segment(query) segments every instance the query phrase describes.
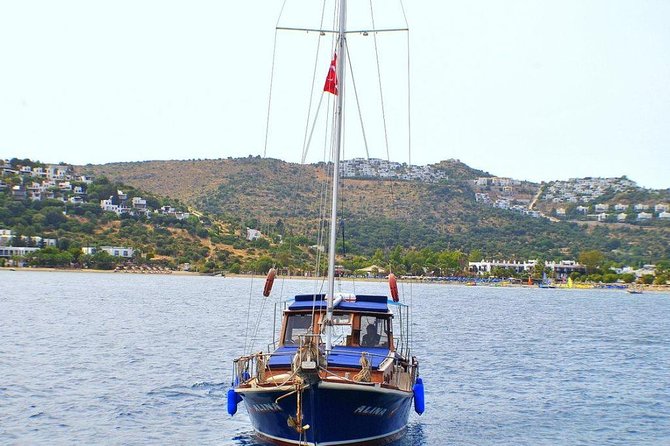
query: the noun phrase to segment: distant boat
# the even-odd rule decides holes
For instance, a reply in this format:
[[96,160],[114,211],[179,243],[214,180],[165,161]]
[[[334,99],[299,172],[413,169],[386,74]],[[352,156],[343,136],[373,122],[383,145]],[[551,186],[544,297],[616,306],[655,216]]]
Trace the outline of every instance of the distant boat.
[[643,292],[642,288],[634,285],[632,286],[627,288],[626,291],[630,294],[642,294]]
[[556,288],[556,285],[547,277],[546,272],[543,272],[543,275],[542,280],[538,285],[539,288]]

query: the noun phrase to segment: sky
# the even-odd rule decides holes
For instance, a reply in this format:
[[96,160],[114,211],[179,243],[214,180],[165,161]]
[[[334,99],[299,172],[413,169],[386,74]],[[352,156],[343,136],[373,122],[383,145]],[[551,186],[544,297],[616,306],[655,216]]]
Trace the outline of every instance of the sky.
[[[366,157],[357,108],[361,110],[370,156],[423,165],[453,158],[496,175],[536,181],[588,176],[627,176],[643,187],[670,188],[670,2],[666,0],[481,0],[409,1],[403,3],[409,27],[409,47],[406,33],[381,33],[377,35],[383,95],[379,93],[373,37],[350,34],[352,71],[345,76],[356,81],[360,101],[357,105],[351,87],[346,90],[347,113],[345,158]],[[284,0],[58,0],[0,0],[0,158],[25,157],[42,161],[78,164],[165,159],[198,159],[264,155],[299,163],[306,132],[312,126],[306,111],[315,109],[321,94],[309,95],[312,79],[321,90],[332,54],[329,35],[319,41],[318,33],[280,32],[275,43],[275,25],[320,28],[320,4],[315,0],[289,0],[278,23]],[[373,2],[377,27],[405,25],[398,0],[377,0]],[[370,16],[369,0],[350,0],[351,29],[362,29]],[[306,159],[309,163],[323,159],[321,138],[316,131]],[[266,146],[266,124],[268,103],[271,111]],[[388,150],[381,115],[387,119]]]

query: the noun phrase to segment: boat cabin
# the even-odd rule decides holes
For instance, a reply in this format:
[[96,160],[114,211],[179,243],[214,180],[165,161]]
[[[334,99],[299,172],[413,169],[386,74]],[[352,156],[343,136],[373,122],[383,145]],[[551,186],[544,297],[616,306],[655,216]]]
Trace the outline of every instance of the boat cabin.
[[[336,300],[333,311],[332,323],[333,327],[332,346],[379,348],[393,351],[392,314],[387,307],[387,298],[383,296],[351,296]],[[321,335],[321,342],[325,342],[325,335],[321,325],[325,315],[326,303],[324,295],[299,295],[285,313],[280,340],[280,347],[298,345],[301,336],[310,335]]]
[[[389,356],[395,357],[395,349],[392,324],[393,313],[389,310],[387,296],[359,295],[337,295],[333,306],[332,327],[332,350],[327,356],[327,366],[333,368],[360,368],[360,358],[364,351],[373,370],[378,368]],[[311,339],[322,345],[327,341],[323,325],[326,315],[327,303],[324,294],[297,295],[294,302],[285,311],[277,349],[270,356],[268,366],[275,369],[290,368],[292,359],[301,343]]]

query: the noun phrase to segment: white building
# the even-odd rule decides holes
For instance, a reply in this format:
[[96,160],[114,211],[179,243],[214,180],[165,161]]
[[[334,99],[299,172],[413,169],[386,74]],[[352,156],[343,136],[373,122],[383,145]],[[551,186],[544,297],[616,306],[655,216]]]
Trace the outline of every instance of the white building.
[[100,247],[82,247],[82,253],[89,255],[93,255],[101,251],[107,252],[110,255],[116,257],[131,258],[134,254],[134,248],[124,247],[102,246]]
[[664,211],[665,212],[661,212],[658,214],[658,218],[663,219],[670,219],[670,212]]
[[657,212],[666,212],[670,210],[670,207],[666,204],[656,204],[654,208],[654,211]]
[[140,197],[134,197],[132,200],[132,207],[136,209],[146,209],[147,205],[147,204],[146,200]]
[[641,212],[637,215],[637,219],[640,220],[648,220],[652,219],[652,214],[650,213],[645,212]]
[[108,198],[110,199],[100,201],[100,206],[102,210],[119,214],[119,206],[114,204],[113,203],[112,197]]
[[256,240],[262,237],[262,235],[261,231],[254,229],[248,228],[247,226],[246,232],[247,231],[246,238],[249,242],[250,241]]
[[626,220],[627,216],[627,214],[622,212],[623,213],[619,213],[616,218],[617,218],[617,221],[621,222]]
[[630,205],[626,204],[619,203],[614,206],[614,208],[615,210],[620,212],[622,211],[626,211]]
[[39,250],[41,248],[33,247],[16,247],[0,246],[0,257],[10,258],[15,256],[19,257],[23,257],[27,254],[32,253]]
[[600,213],[605,212],[609,210],[609,205],[607,204],[596,204],[594,209],[596,213]]

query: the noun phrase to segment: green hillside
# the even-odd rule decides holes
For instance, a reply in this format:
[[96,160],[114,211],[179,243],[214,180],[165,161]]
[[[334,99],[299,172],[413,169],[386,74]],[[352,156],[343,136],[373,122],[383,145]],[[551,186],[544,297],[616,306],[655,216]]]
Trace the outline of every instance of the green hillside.
[[[471,180],[486,173],[472,169],[457,161],[449,160],[434,166],[447,172],[448,178],[437,183],[372,179],[344,179],[342,187],[344,241],[349,254],[371,255],[378,248],[388,251],[395,246],[416,249],[426,248],[460,250],[467,253],[478,251],[485,257],[508,258],[575,258],[581,251],[599,250],[612,260],[630,263],[647,263],[670,257],[670,229],[666,226],[652,227],[580,225],[568,222],[551,222],[543,218],[534,218],[476,203]],[[192,207],[204,211],[234,227],[256,227],[265,233],[306,237],[310,243],[317,243],[319,217],[324,200],[327,164],[299,165],[278,160],[249,157],[237,159],[174,161],[153,161],[138,163],[124,163],[80,167],[82,172],[108,176],[114,179],[163,196],[179,198]]]

